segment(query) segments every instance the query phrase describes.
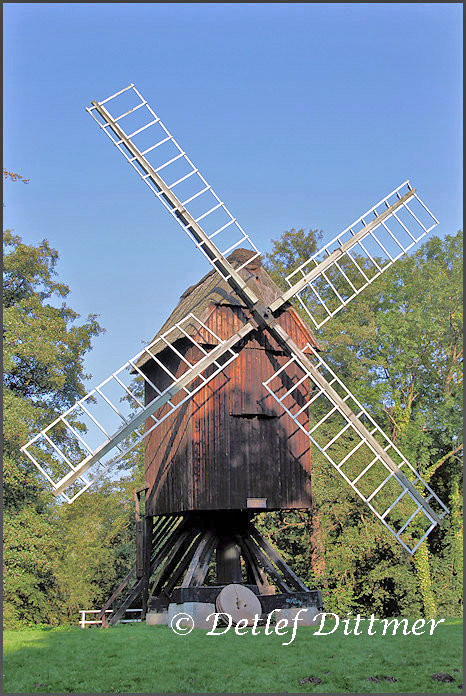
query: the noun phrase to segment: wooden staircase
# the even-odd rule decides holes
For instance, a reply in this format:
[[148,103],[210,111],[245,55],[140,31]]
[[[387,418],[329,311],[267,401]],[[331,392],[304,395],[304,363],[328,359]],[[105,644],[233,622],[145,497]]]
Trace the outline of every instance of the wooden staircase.
[[[179,527],[184,525],[180,517],[162,516],[157,519],[156,525],[152,530],[152,518],[143,518],[143,524],[150,519],[150,527],[143,536],[144,540],[142,545],[137,550],[137,556],[136,563],[110,597],[100,611],[97,619],[102,621],[102,627],[118,624],[125,612],[142,593],[143,595],[143,620],[147,611],[147,602],[148,578],[155,572],[172,548],[175,538],[179,536]],[[143,548],[148,545],[145,541],[149,537],[152,532],[152,541],[150,545],[150,560],[148,550]],[[146,563],[150,563],[150,570],[147,574],[144,571]],[[111,614],[106,613],[108,609],[113,609]]]

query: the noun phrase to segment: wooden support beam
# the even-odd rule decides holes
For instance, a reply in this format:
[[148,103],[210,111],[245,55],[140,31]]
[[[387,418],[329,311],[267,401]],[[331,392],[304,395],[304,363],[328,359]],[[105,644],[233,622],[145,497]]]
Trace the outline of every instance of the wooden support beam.
[[147,613],[149,594],[149,586],[151,562],[153,528],[153,516],[145,516],[143,520],[143,562],[142,577],[143,581],[142,602],[142,618],[144,619]]
[[187,551],[182,558],[176,570],[172,573],[171,577],[167,582],[163,588],[163,593],[166,595],[170,595],[173,591],[177,584],[181,582],[183,577],[185,574],[188,567],[191,563],[196,551],[196,543],[192,543],[189,547]]
[[[103,613],[121,593],[126,590],[123,600],[108,619],[109,624],[116,624],[141,593],[142,596],[143,617],[147,611],[149,595],[170,597],[175,588],[180,585],[182,589],[202,587],[205,582],[213,552],[217,548],[218,562],[222,569],[217,578],[218,584],[228,584],[242,581],[241,568],[241,555],[247,566],[251,583],[256,585],[261,595],[272,594],[270,580],[284,593],[293,594],[296,587],[299,592],[310,592],[307,588],[275,550],[262,536],[250,521],[250,517],[238,521],[235,516],[224,515],[219,512],[218,517],[195,514],[186,514],[180,517],[157,517],[154,524],[152,518],[147,517],[143,520],[144,528],[144,570],[142,579],[136,578],[136,566],[128,575],[104,607]],[[152,593],[149,593],[149,584],[153,576]]]
[[202,554],[212,535],[208,531],[202,535],[202,536],[193,555],[186,573],[182,583],[182,587],[186,587],[190,586],[192,580],[195,572],[200,562]]
[[143,575],[144,557],[144,534],[143,530],[144,524],[142,520],[136,520],[135,532],[136,550],[135,560],[136,572],[136,576],[139,580]]
[[217,584],[221,585],[223,584],[238,583],[242,581],[242,577],[240,557],[240,550],[236,540],[232,537],[222,535],[217,546],[216,551]]
[[154,522],[155,528],[153,533],[152,544],[152,555],[158,547],[163,541],[171,532],[179,521],[178,517],[165,516]]
[[[114,625],[121,619],[126,610],[144,589],[144,577],[139,580],[133,585],[129,586],[131,580],[135,578],[136,568],[135,565],[127,576],[110,598],[99,614],[99,618],[102,618],[103,625],[109,624]],[[178,536],[187,524],[184,518],[179,525],[175,526],[176,518],[171,524],[170,528],[163,544],[157,548],[156,552],[152,554],[150,561],[149,576],[149,580],[153,573],[164,559]],[[113,614],[106,618],[105,613],[126,587],[128,587],[128,591],[120,605],[115,610]],[[164,520],[161,525],[162,530],[167,525]]]
[[188,528],[183,530],[173,545],[168,555],[166,560],[161,568],[161,573],[158,579],[154,581],[152,594],[156,596],[160,594],[161,589],[172,573],[178,564],[180,560],[198,534],[199,533],[197,529]]
[[254,542],[251,536],[246,536],[244,541],[251,553],[257,560],[268,574],[282,591],[288,593],[292,593],[293,591],[289,585],[283,580],[275,568],[262,550]]
[[184,517],[179,525],[171,529],[164,542],[158,547],[151,560],[151,568],[150,573],[151,577],[167,555],[179,536],[186,528],[189,525]]
[[[143,577],[142,572],[140,576],[137,575],[137,563],[129,572],[115,590],[102,608],[97,618],[103,622],[103,626],[107,622],[106,611],[111,608],[114,603],[125,589],[129,586],[131,581],[135,578],[141,579]],[[140,554],[141,554],[140,561],[142,567],[143,565],[143,558],[142,519],[141,522],[141,547]],[[162,531],[164,531],[167,527],[167,518],[161,525]],[[173,522],[171,522],[172,526]]]
[[205,579],[209,569],[209,563],[214,549],[219,539],[213,534],[209,539],[205,547],[198,565],[194,572],[193,577],[189,585],[195,587],[201,586]]
[[257,560],[245,542],[245,539],[240,535],[236,535],[237,543],[239,544],[248,569],[252,577],[248,578],[248,582],[251,579],[257,586],[261,594],[268,594],[270,591],[270,586],[263,568],[258,564]]
[[309,591],[309,589],[286,563],[277,552],[264,538],[253,525],[250,525],[250,533],[253,538],[259,545],[271,560],[284,575],[286,580],[296,587],[297,591]]
[[[150,562],[149,579],[169,552],[176,540],[186,526],[187,522],[184,518],[180,524],[170,531],[164,543],[160,546],[155,554],[153,554]],[[117,624],[127,609],[144,589],[144,582],[145,578],[141,578],[137,583],[128,589],[128,592],[120,605],[110,617],[107,622],[113,625]],[[134,567],[132,572],[136,574],[136,567]]]
[[136,599],[143,589],[144,578],[141,578],[130,590],[122,603],[114,613],[110,617],[107,622],[111,625],[117,624],[124,614],[126,610],[132,603]]
[[107,601],[100,611],[97,617],[97,620],[102,620],[103,624],[105,623],[105,612],[110,609],[113,603],[118,597],[124,589],[128,586],[130,582],[136,575],[136,566],[134,566],[116,589],[111,596]]

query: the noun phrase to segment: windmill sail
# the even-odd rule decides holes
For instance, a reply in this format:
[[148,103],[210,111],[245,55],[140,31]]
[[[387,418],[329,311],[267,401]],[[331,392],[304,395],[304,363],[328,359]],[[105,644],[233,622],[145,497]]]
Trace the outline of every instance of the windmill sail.
[[[263,384],[267,390],[317,448],[320,455],[331,464],[385,526],[410,554],[414,553],[425,538],[447,513],[448,509],[390,439],[380,428],[362,405],[312,347],[307,345],[306,355],[311,354],[308,366],[295,354]],[[305,403],[295,397],[303,380],[310,380],[314,387]],[[294,362],[299,368],[303,376],[291,383],[285,372]]]
[[[286,278],[290,287],[266,307],[241,272],[261,253],[133,84],[102,101],[94,101],[87,111],[172,216],[249,309],[251,320],[227,340],[223,340],[191,313],[170,328],[21,448],[48,480],[55,492],[70,503],[117,464],[166,418],[220,373],[236,357],[240,342],[257,328],[268,330],[291,359],[262,384],[316,446],[318,456],[331,463],[352,488],[411,555],[449,511],[364,408],[309,344],[305,355],[276,320],[289,301],[296,297],[310,317],[313,327],[320,328],[436,226],[438,222],[407,181],[384,198]],[[243,265],[235,266],[225,257],[235,249],[247,247]],[[143,365],[149,360],[159,365],[157,384],[149,377]],[[298,396],[299,384],[310,381],[314,387],[308,399]],[[293,381],[285,371],[293,364],[303,375]]]
[[315,328],[320,328],[415,245],[437,225],[438,221],[417,195],[407,180],[376,204],[318,252],[292,272],[286,279],[290,287],[270,308],[274,311],[283,302],[296,296]]
[[[249,237],[162,122],[132,83],[123,90],[100,102],[94,101],[87,110],[128,162],[189,236],[223,278],[229,280],[234,279],[240,290],[248,292],[238,273],[241,268],[234,270],[226,260],[225,256],[240,246],[254,251],[254,258],[261,255]],[[118,115],[111,115],[110,104],[114,112],[120,110]]]
[[[151,343],[29,441],[21,450],[33,463],[51,484],[55,495],[61,495],[69,504],[112,468],[164,420],[223,370],[238,355],[232,348],[254,328],[248,323],[237,333],[223,341],[201,321],[191,313]],[[160,368],[160,380],[155,384],[138,364],[146,359],[153,360]],[[143,384],[152,396],[148,404],[144,404]],[[144,429],[144,423],[149,417],[152,423]],[[183,345],[183,352],[179,351],[181,341]]]

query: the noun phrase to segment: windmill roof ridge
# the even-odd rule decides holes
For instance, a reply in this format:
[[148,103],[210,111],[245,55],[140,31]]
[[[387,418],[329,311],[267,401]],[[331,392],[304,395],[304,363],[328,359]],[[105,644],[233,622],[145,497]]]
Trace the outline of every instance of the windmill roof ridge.
[[[186,337],[178,328],[171,329],[179,322],[192,313],[199,321],[205,323],[215,306],[229,306],[247,309],[245,305],[228,284],[219,274],[217,270],[213,268],[196,283],[188,287],[182,294],[178,303],[151,342],[155,341],[162,335],[170,331],[168,339],[171,343]],[[256,252],[247,249],[239,248],[232,252],[227,259],[236,270],[241,266],[240,274],[262,303],[269,305],[282,294],[282,291],[264,268],[261,256],[256,256]],[[187,321],[183,328],[190,335],[194,335],[197,331],[193,322]],[[152,354],[158,354],[167,347],[162,341],[150,349]],[[140,368],[152,358],[146,353],[139,358],[136,364]],[[252,263],[246,263],[250,258]],[[312,332],[309,326],[308,330]]]
[[[260,267],[262,267],[262,256],[257,257],[252,249],[238,248],[231,253],[227,258],[227,260],[235,269],[244,264],[249,258],[254,257],[253,261],[245,266],[246,269],[251,270],[256,270]],[[203,284],[206,280],[218,272],[213,268],[196,283],[190,286],[184,291],[180,297],[181,300],[189,296],[195,289]]]

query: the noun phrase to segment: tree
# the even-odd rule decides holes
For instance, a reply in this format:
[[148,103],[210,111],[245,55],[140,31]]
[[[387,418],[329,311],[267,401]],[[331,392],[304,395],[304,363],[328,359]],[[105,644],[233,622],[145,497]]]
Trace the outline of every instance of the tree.
[[[324,350],[325,360],[401,448],[426,480],[431,480],[444,500],[457,500],[455,485],[459,475],[458,455],[461,451],[462,330],[461,278],[462,232],[443,240],[433,237],[413,255],[399,261],[327,324],[318,339]],[[338,597],[331,598],[341,608],[367,607],[370,600],[383,612],[396,612],[409,605],[422,607],[425,615],[434,615],[436,610],[435,590],[431,578],[431,553],[458,554],[458,514],[421,546],[414,558],[416,583],[412,583],[411,562],[362,504],[317,455],[314,460],[313,486],[323,537],[329,589],[338,589]],[[274,243],[272,252],[267,258],[268,268],[280,283],[280,275],[289,272],[308,259],[308,252],[316,248],[317,236],[315,229],[307,233],[290,230]],[[361,577],[372,579],[371,598],[365,595]],[[459,564],[456,557],[453,575],[456,590]],[[458,598],[453,603],[457,612]]]
[[133,484],[126,488],[109,481],[105,481],[80,496],[72,505],[60,506],[57,517],[57,527],[61,530],[59,547],[53,558],[53,566],[60,598],[60,618],[68,622],[75,622],[80,610],[84,608],[100,608],[112,593],[119,581],[127,574],[134,562],[134,514],[130,490]]
[[[20,447],[85,394],[84,380],[89,378],[84,369],[85,354],[91,349],[92,339],[102,331],[94,314],[81,323],[78,314],[65,303],[70,288],[56,279],[58,253],[45,239],[37,246],[25,245],[20,238],[7,229],[4,233],[4,390],[5,417],[4,424],[4,615],[6,625],[11,627],[24,623],[76,621],[78,609],[97,606],[108,598],[118,580],[126,574],[134,562],[134,513],[132,491],[144,481],[143,447],[140,443],[132,452],[125,455],[112,475],[103,478],[70,506],[53,499],[45,480],[20,452]],[[4,178],[28,183],[22,176],[4,170]],[[140,393],[141,387],[136,378],[133,390]]]
[[58,255],[45,239],[39,246],[26,245],[7,229],[4,233],[4,436],[4,602],[7,621],[12,625],[22,622],[49,621],[52,603],[58,604],[58,590],[52,561],[59,545],[56,525],[57,507],[43,491],[43,486],[34,467],[20,452],[20,447],[57,414],[84,394],[84,356],[91,346],[91,340],[102,331],[94,315],[90,315],[84,323],[78,324],[79,315],[63,302],[70,290],[67,286],[55,280]]
[[[325,336],[331,358],[353,384],[352,388],[364,403],[368,404],[372,412],[428,483],[434,480],[434,486],[448,500],[450,496],[452,479],[458,475],[458,463],[454,456],[462,450],[462,274],[462,233],[441,240],[436,237],[429,239],[416,253],[397,262],[389,272],[366,290],[357,303],[332,321]],[[425,615],[432,617],[436,615],[436,603],[431,577],[429,544],[435,543],[436,535],[431,542],[422,544],[413,559]],[[370,379],[361,379],[365,370]]]
[[5,434],[4,505],[17,509],[25,503],[37,499],[37,489],[35,473],[19,453],[19,447],[57,414],[70,406],[85,393],[83,380],[89,376],[84,373],[83,361],[85,353],[90,350],[92,338],[102,331],[94,315],[90,315],[84,324],[77,324],[78,314],[63,302],[56,307],[52,302],[66,297],[70,291],[67,286],[54,280],[58,254],[45,240],[37,247],[26,245],[8,230],[4,234],[4,397],[7,416]]

